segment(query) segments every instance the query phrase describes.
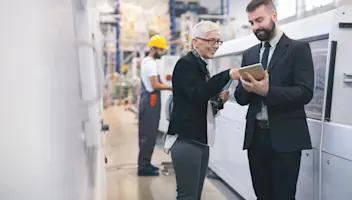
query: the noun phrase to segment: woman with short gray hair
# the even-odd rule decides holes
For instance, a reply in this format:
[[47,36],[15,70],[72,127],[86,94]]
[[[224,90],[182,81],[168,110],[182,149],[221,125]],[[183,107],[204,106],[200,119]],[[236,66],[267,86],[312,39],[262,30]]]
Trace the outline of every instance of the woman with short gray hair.
[[209,101],[216,96],[220,104],[227,100],[221,90],[231,79],[239,80],[239,75],[236,69],[227,70],[211,77],[206,66],[207,60],[213,58],[216,51],[222,43],[220,39],[219,26],[211,21],[202,21],[194,26],[192,33],[192,41],[194,49],[186,55],[179,59],[175,67],[172,80],[173,88],[173,106],[166,143],[171,147],[171,155],[176,175],[177,189],[177,200],[200,200],[203,186],[208,166],[209,156],[209,145],[213,145],[215,129],[214,124],[214,117],[218,109],[215,104]]

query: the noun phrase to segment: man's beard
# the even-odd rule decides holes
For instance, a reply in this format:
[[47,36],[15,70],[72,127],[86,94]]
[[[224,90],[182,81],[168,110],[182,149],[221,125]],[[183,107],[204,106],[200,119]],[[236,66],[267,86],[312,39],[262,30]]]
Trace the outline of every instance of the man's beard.
[[[263,29],[257,29],[255,33],[255,34],[258,39],[258,40],[263,41],[269,41],[274,36],[275,28],[276,27],[274,22],[271,19],[271,28],[267,29],[261,28]],[[264,32],[264,34],[259,34],[260,32]]]
[[159,59],[163,56],[160,55],[156,52],[154,53],[154,57],[155,59]]

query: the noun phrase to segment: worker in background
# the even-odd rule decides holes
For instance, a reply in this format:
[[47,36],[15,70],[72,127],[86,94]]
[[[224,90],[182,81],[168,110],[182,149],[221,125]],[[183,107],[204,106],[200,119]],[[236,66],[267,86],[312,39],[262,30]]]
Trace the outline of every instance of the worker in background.
[[215,116],[217,111],[219,111],[219,107],[215,106],[221,104],[221,102],[211,103],[211,97],[218,96],[224,99],[214,98],[218,101],[226,102],[228,91],[222,92],[225,85],[232,79],[239,79],[238,69],[229,69],[222,72],[211,77],[207,68],[208,59],[212,58],[222,42],[220,39],[219,26],[211,21],[202,21],[195,25],[192,31],[192,41],[194,49],[186,55],[179,59],[175,67],[172,80],[173,88],[173,107],[167,137],[165,141],[165,149],[170,149],[177,182],[177,200],[200,200],[208,166],[209,156],[209,146],[213,146],[215,133]]
[[151,164],[151,160],[157,136],[161,109],[161,103],[160,90],[172,90],[173,87],[162,84],[158,76],[158,72],[156,59],[160,59],[166,52],[168,48],[165,38],[159,35],[154,35],[150,40],[148,45],[150,48],[149,54],[141,63],[141,73],[142,87],[139,110],[139,145],[138,168],[138,176],[159,176],[158,168]]
[[249,105],[246,121],[247,120],[244,143],[244,149],[248,149],[248,157],[253,186],[258,200],[295,200],[296,188],[300,167],[302,150],[312,149],[311,141],[308,128],[304,106],[310,102],[313,96],[314,80],[314,68],[311,50],[307,42],[293,40],[286,36],[279,28],[277,22],[277,12],[272,0],[252,0],[247,7],[248,19],[252,26],[253,31],[260,43],[243,52],[242,67],[261,62],[266,71],[264,80],[255,80],[251,75],[245,81],[242,76],[235,92],[236,101],[241,105]]

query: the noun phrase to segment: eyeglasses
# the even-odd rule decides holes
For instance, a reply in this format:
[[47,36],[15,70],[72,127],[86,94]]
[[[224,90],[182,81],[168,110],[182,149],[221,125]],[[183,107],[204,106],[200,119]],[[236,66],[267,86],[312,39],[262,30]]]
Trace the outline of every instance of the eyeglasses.
[[222,45],[223,43],[224,42],[220,40],[210,39],[206,39],[197,37],[197,39],[198,39],[208,42],[209,45],[215,45],[217,42],[218,45]]

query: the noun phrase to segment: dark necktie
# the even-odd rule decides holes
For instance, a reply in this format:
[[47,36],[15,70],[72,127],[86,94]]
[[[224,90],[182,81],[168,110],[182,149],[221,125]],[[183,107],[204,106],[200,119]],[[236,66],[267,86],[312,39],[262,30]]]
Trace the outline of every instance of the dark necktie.
[[[265,49],[263,54],[262,57],[261,62],[263,66],[264,70],[266,70],[267,69],[269,53],[271,45],[269,44],[271,43],[265,43],[264,45]],[[260,112],[261,111],[262,101],[259,101],[253,105],[254,107],[254,111],[256,114]]]
[[263,53],[261,62],[264,68],[264,70],[266,70],[268,66],[268,59],[270,48],[271,47],[270,43],[265,43],[264,47],[265,47],[264,53]]

